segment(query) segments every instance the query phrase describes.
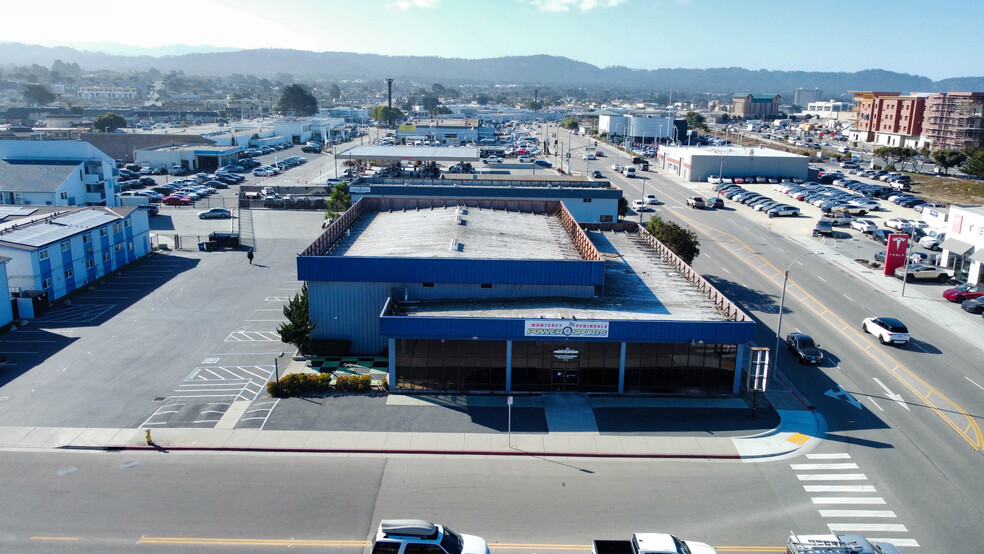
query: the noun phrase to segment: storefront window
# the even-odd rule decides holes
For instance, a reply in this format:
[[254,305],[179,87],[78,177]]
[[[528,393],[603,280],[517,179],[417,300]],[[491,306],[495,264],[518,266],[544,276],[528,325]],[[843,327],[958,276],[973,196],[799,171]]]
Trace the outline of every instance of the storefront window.
[[729,393],[732,389],[737,349],[735,345],[706,344],[662,344],[628,343],[626,349],[626,368],[625,393],[637,392],[675,394],[691,393],[696,390],[702,393]]
[[445,340],[397,339],[396,370],[396,388],[403,390],[464,390],[505,391],[505,341]]

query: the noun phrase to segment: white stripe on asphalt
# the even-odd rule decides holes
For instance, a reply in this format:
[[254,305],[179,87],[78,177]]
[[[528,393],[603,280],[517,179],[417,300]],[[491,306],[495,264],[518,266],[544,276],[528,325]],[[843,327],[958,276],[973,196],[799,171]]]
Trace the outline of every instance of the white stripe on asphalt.
[[818,463],[816,464],[791,464],[791,468],[795,471],[806,470],[829,470],[852,469],[859,469],[856,463]]
[[862,518],[895,518],[897,517],[894,511],[886,510],[819,510],[821,517],[826,517],[837,518],[841,517]]
[[884,504],[886,503],[884,499],[880,497],[813,497],[811,499],[814,504]]
[[874,486],[866,485],[804,485],[805,492],[811,492],[826,493],[839,492],[860,493],[869,492],[874,493],[876,491]]
[[833,481],[846,481],[867,480],[867,477],[863,474],[805,474],[803,475],[797,475],[798,479],[802,481],[822,481],[826,480]]
[[899,524],[864,524],[845,523],[841,524],[828,524],[828,528],[831,533],[846,532],[863,532],[876,531],[899,532],[907,532],[905,525]]
[[880,542],[891,543],[898,547],[920,547],[917,541],[913,539],[891,538],[868,538],[869,542]]
[[830,453],[828,454],[807,454],[806,457],[808,459],[849,459],[850,455],[847,453]]

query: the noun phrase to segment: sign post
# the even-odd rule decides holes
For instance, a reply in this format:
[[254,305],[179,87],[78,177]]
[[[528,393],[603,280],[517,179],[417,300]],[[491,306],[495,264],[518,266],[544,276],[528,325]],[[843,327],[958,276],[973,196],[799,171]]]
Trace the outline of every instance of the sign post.
[[507,405],[508,409],[507,410],[508,414],[507,427],[508,447],[511,448],[511,410],[513,403],[513,396],[507,396]]
[[746,383],[746,388],[753,392],[751,416],[754,419],[758,392],[765,392],[767,388],[769,360],[769,348],[763,347],[752,347],[751,366]]

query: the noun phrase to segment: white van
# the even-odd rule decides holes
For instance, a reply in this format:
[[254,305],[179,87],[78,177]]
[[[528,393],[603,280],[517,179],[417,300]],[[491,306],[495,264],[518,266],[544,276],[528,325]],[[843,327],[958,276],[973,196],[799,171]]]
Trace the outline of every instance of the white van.
[[636,168],[633,166],[625,166],[623,169],[623,173],[625,177],[630,178],[632,178],[636,176]]

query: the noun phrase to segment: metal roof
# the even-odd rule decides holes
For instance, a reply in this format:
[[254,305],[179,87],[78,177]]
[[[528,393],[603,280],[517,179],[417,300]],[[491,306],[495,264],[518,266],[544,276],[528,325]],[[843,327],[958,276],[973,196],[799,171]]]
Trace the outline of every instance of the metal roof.
[[36,162],[0,160],[0,190],[12,192],[55,192],[81,163],[80,161],[67,161],[63,162],[49,161],[42,161]]
[[137,208],[129,207],[113,211],[107,208],[94,207],[88,208],[63,208],[58,211],[40,213],[21,219],[15,219],[0,224],[0,229],[14,229],[0,234],[0,243],[15,246],[38,248],[121,219]]
[[336,157],[341,159],[370,160],[382,162],[403,161],[432,161],[471,162],[480,160],[478,147],[437,147],[415,146],[356,146],[338,153]]
[[0,206],[0,221],[8,217],[13,216],[21,217],[30,215],[37,211],[38,208],[21,206]]

